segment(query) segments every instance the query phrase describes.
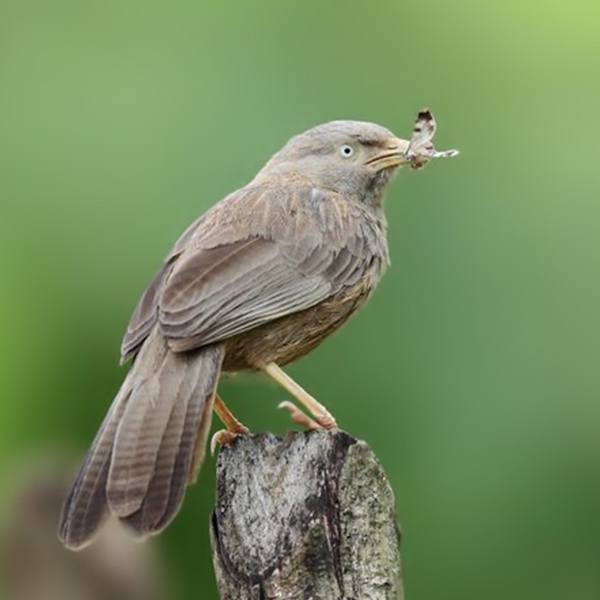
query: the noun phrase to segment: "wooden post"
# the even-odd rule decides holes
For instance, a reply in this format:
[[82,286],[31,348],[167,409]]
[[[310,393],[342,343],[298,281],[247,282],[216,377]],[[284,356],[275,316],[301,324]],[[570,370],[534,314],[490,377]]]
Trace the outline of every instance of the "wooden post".
[[284,440],[269,434],[243,436],[221,451],[218,463],[217,501],[211,524],[213,558],[221,600],[380,600],[403,600],[398,533],[396,524],[394,495],[378,460],[366,444],[339,430],[290,433]]

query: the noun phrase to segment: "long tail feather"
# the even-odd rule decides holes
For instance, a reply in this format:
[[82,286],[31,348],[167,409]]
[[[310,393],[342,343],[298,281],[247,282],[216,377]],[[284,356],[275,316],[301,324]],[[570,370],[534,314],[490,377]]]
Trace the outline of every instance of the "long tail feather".
[[186,379],[195,384],[190,390],[180,387],[180,392],[162,439],[153,474],[146,494],[139,510],[122,520],[140,535],[157,533],[169,524],[180,508],[188,481],[188,475],[193,468],[194,448],[196,443],[206,444],[206,432],[210,427],[214,397],[223,354],[221,347],[202,350],[202,360],[179,356],[190,361],[187,368],[192,372]]
[[204,447],[211,420],[214,397],[224,353],[222,346],[214,346],[183,354],[170,351],[156,328],[146,341],[112,405],[75,480],[64,507],[59,528],[59,536],[68,548],[78,549],[88,544],[108,513],[112,512],[139,535],[156,533],[168,525],[180,508],[189,478],[196,465],[195,449],[200,443]]
[[112,452],[113,443],[116,430],[122,416],[131,391],[128,382],[128,376],[107,415],[91,446],[84,462],[77,475],[64,505],[59,526],[59,537],[67,547],[74,549],[82,548],[90,542],[93,535],[107,514],[106,485]]

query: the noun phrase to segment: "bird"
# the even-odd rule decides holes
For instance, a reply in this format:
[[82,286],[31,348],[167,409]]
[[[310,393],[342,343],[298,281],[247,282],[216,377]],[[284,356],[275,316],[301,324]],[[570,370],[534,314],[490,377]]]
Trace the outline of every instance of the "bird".
[[419,168],[437,156],[453,156],[456,151],[436,152],[431,141],[437,125],[429,109],[419,111],[410,141],[398,137],[386,128],[371,122],[339,120],[319,125],[289,139],[248,184],[226,196],[189,226],[177,241],[141,297],[129,323],[121,347],[122,362],[132,363],[71,487],[59,522],[59,537],[66,547],[75,551],[89,544],[107,516],[112,514],[140,538],[159,533],[172,521],[181,507],[187,486],[195,481],[207,446],[213,410],[226,427],[214,435],[212,444],[226,444],[248,432],[216,392],[221,373],[245,371],[263,372],[284,387],[303,409],[289,401],[282,403],[294,421],[308,428],[335,429],[337,421],[326,408],[281,369],[306,354],[349,320],[370,298],[389,263],[384,197],[388,185],[401,165]]

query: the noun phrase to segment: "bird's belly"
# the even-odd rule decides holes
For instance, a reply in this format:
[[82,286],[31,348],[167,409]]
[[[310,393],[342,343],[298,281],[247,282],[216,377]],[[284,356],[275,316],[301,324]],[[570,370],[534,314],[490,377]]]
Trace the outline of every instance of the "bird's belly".
[[226,343],[226,352],[222,370],[229,371],[256,370],[259,365],[274,362],[280,365],[284,365],[301,357],[309,352],[328,336],[341,327],[367,300],[373,289],[372,281],[363,281],[342,291],[313,307],[264,324],[230,339]]

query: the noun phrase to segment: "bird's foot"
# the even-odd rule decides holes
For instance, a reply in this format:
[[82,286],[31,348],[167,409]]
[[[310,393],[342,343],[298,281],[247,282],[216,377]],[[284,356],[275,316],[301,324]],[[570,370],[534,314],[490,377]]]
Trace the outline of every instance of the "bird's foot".
[[313,415],[314,418],[309,417],[290,401],[283,401],[277,407],[288,411],[293,421],[297,424],[309,430],[330,430],[337,427],[337,423],[331,414],[322,406],[322,410]]
[[218,394],[215,394],[214,410],[227,429],[218,430],[211,438],[210,447],[211,455],[214,455],[218,444],[222,447],[232,444],[235,439],[241,435],[246,435],[250,433],[249,429],[242,424],[233,414],[225,404]]
[[259,365],[261,369],[294,396],[297,401],[305,407],[312,417],[309,417],[293,404],[287,401],[280,403],[279,408],[287,409],[291,416],[293,421],[300,425],[309,429],[321,429],[330,430],[336,428],[337,424],[334,418],[323,405],[307,392],[278,366],[275,362],[263,365]]
[[246,435],[250,433],[249,429],[239,423],[235,430],[221,429],[214,433],[211,439],[210,446],[211,455],[214,456],[217,446],[223,447],[231,445],[239,436]]

